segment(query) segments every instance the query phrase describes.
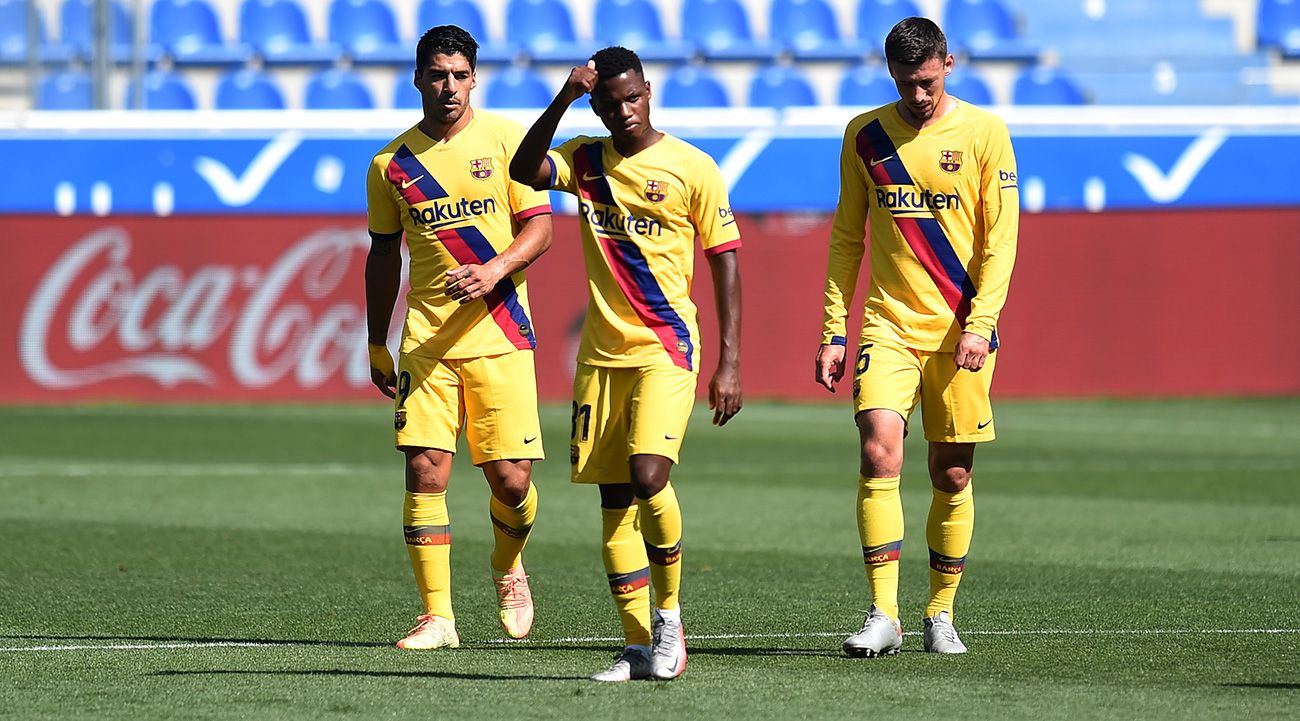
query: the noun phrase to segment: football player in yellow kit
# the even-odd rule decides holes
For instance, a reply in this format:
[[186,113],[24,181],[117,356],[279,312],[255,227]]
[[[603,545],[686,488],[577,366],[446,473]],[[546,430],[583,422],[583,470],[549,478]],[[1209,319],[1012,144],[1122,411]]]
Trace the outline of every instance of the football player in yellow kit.
[[930,561],[930,599],[922,620],[925,651],[943,653],[967,652],[952,623],[953,602],[972,537],[974,513],[971,479],[975,444],[994,440],[994,425],[989,393],[999,342],[996,325],[1005,301],[1016,249],[1019,205],[1015,160],[1007,128],[999,118],[946,93],[945,80],[955,63],[941,30],[929,19],[912,17],[899,22],[885,38],[885,56],[901,100],[857,116],[846,127],[840,161],[840,195],[833,223],[825,291],[823,337],[816,359],[815,380],[832,392],[846,370],[846,317],[865,250],[865,231],[869,224],[871,278],[857,353],[852,362],[854,408],[861,449],[857,510],[859,530],[873,604],[860,630],[842,644],[847,655],[871,657],[897,653],[902,643],[897,594],[903,523],[899,484],[908,419],[919,400],[922,410],[933,494],[926,531]]
[[[437,26],[426,32],[417,45],[414,83],[422,95],[423,119],[384,147],[372,160],[367,177],[368,221],[372,241],[365,272],[369,345],[373,383],[395,402],[396,447],[406,455],[406,491],[403,512],[404,535],[424,607],[415,627],[396,644],[405,650],[459,646],[451,603],[450,526],[445,495],[458,436],[464,430],[472,462],[481,468],[492,492],[489,510],[496,542],[489,561],[499,600],[499,619],[508,637],[526,637],[533,623],[533,604],[521,557],[536,515],[537,494],[531,482],[532,462],[543,458],[533,358],[535,339],[523,270],[549,247],[552,236],[548,196],[509,179],[507,167],[525,131],[517,122],[472,108],[469,96],[476,83],[477,42],[459,26]],[[399,362],[395,365],[385,342],[401,279],[400,239],[405,235],[410,259],[410,289]]]
[[[636,54],[620,46],[600,49],[586,66],[574,68],[562,89],[527,134],[511,166],[512,177],[537,189],[550,188],[578,196],[589,297],[575,377],[570,456],[573,482],[598,484],[601,498],[604,565],[627,642],[612,667],[591,677],[599,681],[679,677],[687,659],[680,607],[682,515],[669,475],[680,448],[694,400],[700,357],[700,337],[690,293],[696,237],[710,266],[718,309],[722,350],[708,390],[714,424],[723,425],[742,408],[739,368],[740,278],[737,259],[740,237],[718,166],[706,153],[650,125],[651,88]],[[611,134],[600,137],[579,136],[548,151],[559,121],[571,103],[589,92],[591,106]],[[650,608],[650,586],[654,588],[654,609]]]

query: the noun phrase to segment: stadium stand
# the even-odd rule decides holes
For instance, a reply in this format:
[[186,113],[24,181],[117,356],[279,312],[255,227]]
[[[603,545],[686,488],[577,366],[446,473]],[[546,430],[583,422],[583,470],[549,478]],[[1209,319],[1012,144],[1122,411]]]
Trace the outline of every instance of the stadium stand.
[[870,45],[865,46],[853,39],[843,39],[833,10],[826,0],[771,0],[769,25],[773,39],[779,43],[795,58],[801,60],[852,60],[860,57],[870,50]]
[[316,41],[312,38],[304,11],[296,0],[243,0],[239,14],[239,32],[241,41],[250,46],[263,62],[269,64],[333,64],[340,50],[332,44]]
[[157,51],[168,56],[176,64],[200,64],[204,65],[243,64],[249,59],[251,52],[245,45],[228,43],[224,40],[215,11],[205,0],[155,0],[150,8],[150,26],[152,42],[157,46]]
[[394,72],[394,84],[392,96],[392,107],[399,109],[413,109],[422,107],[422,100],[418,90],[414,87],[411,71],[400,71]]
[[900,20],[907,17],[926,16],[914,0],[859,0],[856,12],[856,24],[858,41],[868,45],[868,53],[879,56],[883,51],[883,42],[890,29]]
[[[64,0],[59,9],[60,44],[68,56],[86,60],[91,58],[95,46],[93,9],[96,0]],[[124,62],[130,59],[133,41],[133,31],[132,16],[121,0],[113,0],[109,3],[108,30],[110,56],[114,62]]]
[[818,104],[814,88],[804,73],[797,67],[792,65],[772,64],[758,69],[750,85],[749,105],[755,107],[769,107],[779,109],[792,106],[814,106]]
[[489,108],[542,108],[549,104],[558,88],[551,88],[540,75],[525,66],[512,66],[493,73],[486,90],[485,103]]
[[37,88],[36,108],[40,110],[89,110],[93,108],[93,92],[91,78],[86,72],[66,70],[43,76]]
[[1012,95],[1012,103],[1019,105],[1079,105],[1087,103],[1084,93],[1075,81],[1062,71],[1047,67],[1037,66],[1025,68],[1015,78]]
[[946,0],[944,24],[952,51],[966,54],[976,60],[1000,60],[1031,61],[1036,59],[1039,53],[1037,45],[1026,40],[1020,36],[1011,12],[997,0]]
[[[0,0],[0,63],[21,63],[26,61],[28,56],[27,25],[30,0]],[[40,13],[40,8],[33,5],[30,10],[36,14],[36,24],[39,47],[46,44],[45,26]]]
[[506,12],[507,39],[519,44],[532,59],[538,62],[573,63],[586,60],[591,50],[588,44],[578,42],[571,13],[564,0],[508,0]]
[[669,40],[664,33],[662,21],[658,10],[650,0],[596,0],[594,8],[594,21],[596,44],[600,46],[617,45],[635,49],[644,62],[682,62],[690,58],[694,52],[693,45],[679,40]]
[[272,77],[263,72],[246,68],[241,68],[224,73],[217,84],[214,107],[219,110],[280,110],[286,108],[284,95]]
[[672,69],[661,83],[654,86],[657,90],[656,97],[664,107],[697,107],[714,108],[729,107],[731,103],[726,87],[713,71],[702,65],[684,65]]
[[370,109],[375,107],[373,96],[364,81],[353,71],[340,68],[329,68],[313,74],[309,79],[305,90],[303,107],[307,109]]
[[745,7],[737,0],[684,0],[682,7],[681,24],[683,37],[697,46],[705,58],[717,60],[770,61],[778,49],[772,43],[755,39]]
[[[152,70],[142,77],[142,110],[195,110],[197,106],[194,94],[189,85],[180,73],[163,70]],[[135,85],[133,81],[127,86],[125,106],[130,107],[135,96]]]
[[946,91],[954,96],[973,104],[984,106],[992,105],[995,101],[991,90],[988,84],[974,67],[958,65],[947,79],[945,86]]
[[329,39],[343,49],[344,53],[357,63],[394,64],[411,59],[411,50],[399,39],[393,10],[385,0],[332,0],[329,9]]
[[1261,48],[1275,50],[1289,58],[1300,58],[1300,0],[1259,0],[1256,23],[1258,43]]
[[847,70],[840,81],[837,96],[837,104],[845,106],[875,107],[897,100],[899,96],[894,82],[883,65],[862,63]]
[[[479,44],[477,63],[482,64],[494,64],[510,62],[515,59],[519,52],[518,46],[489,34],[484,16],[478,5],[471,0],[422,0],[418,7],[417,35],[432,27],[449,24],[459,26],[471,33]],[[408,49],[408,54],[413,61],[414,47]]]

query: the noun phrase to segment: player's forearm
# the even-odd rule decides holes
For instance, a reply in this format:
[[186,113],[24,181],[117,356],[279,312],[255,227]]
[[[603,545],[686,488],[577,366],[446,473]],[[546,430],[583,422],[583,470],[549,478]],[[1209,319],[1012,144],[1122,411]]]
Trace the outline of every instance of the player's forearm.
[[709,256],[709,260],[719,324],[720,343],[718,367],[738,369],[740,358],[741,298],[741,279],[737,253],[733,250]]
[[388,243],[385,248],[373,247],[367,256],[365,268],[365,287],[368,342],[379,346],[386,344],[393,310],[400,290],[402,257],[396,248],[397,243]]
[[538,190],[549,189],[551,180],[549,163],[546,162],[546,154],[552,143],[559,123],[569,104],[561,92],[543,112],[528,130],[515,153],[510,165],[510,174],[512,179]]
[[526,220],[519,233],[509,247],[490,261],[500,272],[503,278],[511,275],[529,266],[548,250],[553,239],[551,214],[534,215]]
[[852,302],[865,250],[865,235],[862,231],[855,232],[845,225],[838,216],[833,226],[827,264],[826,281],[824,287],[824,311],[822,343],[827,344],[845,339],[848,307]]

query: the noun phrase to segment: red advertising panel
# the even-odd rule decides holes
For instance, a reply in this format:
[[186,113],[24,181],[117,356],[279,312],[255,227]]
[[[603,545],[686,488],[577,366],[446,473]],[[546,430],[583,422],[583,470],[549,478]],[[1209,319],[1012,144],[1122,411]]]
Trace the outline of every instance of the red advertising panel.
[[[368,243],[363,220],[353,216],[319,217],[52,218],[11,216],[0,219],[0,240],[6,260],[0,291],[0,402],[338,400],[380,398],[368,381],[362,272]],[[1019,259],[1000,333],[1004,340],[994,392],[1001,396],[1259,394],[1300,392],[1300,210],[1027,215],[1023,220]],[[828,221],[823,217],[769,216],[742,218],[744,299],[742,373],[748,398],[831,399],[811,381],[819,331]],[[554,247],[528,274],[538,339],[539,390],[546,399],[566,399],[587,294],[574,218],[558,217]],[[716,327],[707,262],[699,258],[695,290],[704,337],[703,386],[716,360]]]

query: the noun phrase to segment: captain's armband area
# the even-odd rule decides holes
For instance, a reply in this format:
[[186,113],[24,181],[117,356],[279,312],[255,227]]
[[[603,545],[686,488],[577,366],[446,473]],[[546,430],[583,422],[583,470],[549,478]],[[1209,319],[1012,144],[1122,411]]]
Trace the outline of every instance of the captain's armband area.
[[397,249],[401,239],[402,235],[401,231],[389,234],[382,234],[370,231],[371,244],[370,253],[379,256],[387,256],[393,254]]

